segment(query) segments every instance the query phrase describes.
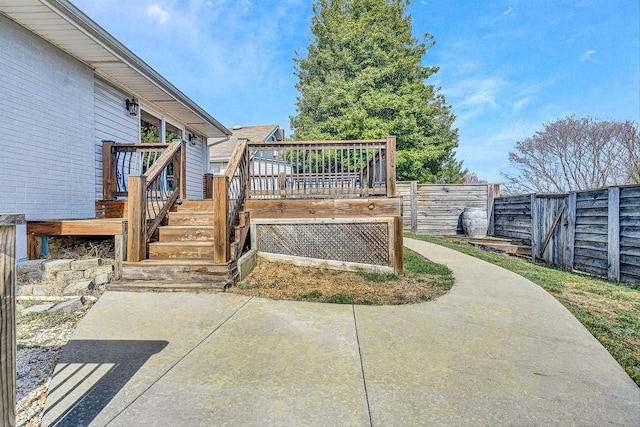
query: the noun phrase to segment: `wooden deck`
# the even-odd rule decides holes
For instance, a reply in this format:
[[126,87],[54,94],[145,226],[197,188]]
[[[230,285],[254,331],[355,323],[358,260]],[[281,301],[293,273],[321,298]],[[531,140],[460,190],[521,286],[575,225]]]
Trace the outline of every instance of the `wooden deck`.
[[30,221],[27,222],[27,254],[29,259],[38,259],[42,256],[43,242],[43,237],[54,236],[113,236],[115,244],[115,268],[114,275],[117,280],[122,276],[122,264],[126,256],[125,236],[127,232],[126,225],[126,219],[122,218],[103,218],[101,219],[61,219]]

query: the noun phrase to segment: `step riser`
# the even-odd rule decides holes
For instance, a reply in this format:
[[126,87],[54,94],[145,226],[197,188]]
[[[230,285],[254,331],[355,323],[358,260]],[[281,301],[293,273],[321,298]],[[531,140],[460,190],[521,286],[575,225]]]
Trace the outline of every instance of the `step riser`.
[[181,212],[191,212],[195,211],[200,212],[213,212],[213,200],[183,200],[181,205],[175,205],[176,211]]
[[159,241],[179,240],[184,241],[209,240],[213,240],[214,236],[214,231],[212,227],[206,228],[203,225],[202,228],[192,229],[194,228],[168,229],[165,227],[159,227]]
[[159,244],[149,245],[149,259],[182,259],[205,260],[213,260],[214,251],[213,250],[213,246],[207,246],[203,247],[199,246],[163,246],[160,241]]
[[181,281],[204,282],[215,280],[227,279],[230,273],[228,267],[214,267],[186,268],[178,266],[173,268],[139,267],[123,267],[122,280],[164,281]]
[[213,213],[191,212],[171,212],[168,217],[168,225],[196,225],[213,226]]

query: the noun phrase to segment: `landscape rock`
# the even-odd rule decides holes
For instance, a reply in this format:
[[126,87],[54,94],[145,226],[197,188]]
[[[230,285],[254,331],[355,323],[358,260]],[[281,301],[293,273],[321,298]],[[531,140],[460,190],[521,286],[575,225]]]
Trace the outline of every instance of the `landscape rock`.
[[53,282],[57,281],[57,276],[55,272],[45,271],[34,271],[26,274],[27,282]]
[[80,280],[84,278],[84,274],[83,271],[71,270],[68,270],[64,271],[58,271],[57,276],[58,280],[67,282],[72,281],[76,281]]
[[94,258],[92,259],[81,260],[73,261],[71,263],[71,269],[74,270],[85,270],[93,268],[100,266],[100,259],[98,258]]
[[94,281],[96,285],[101,285],[109,282],[109,278],[110,274],[101,274],[95,276]]
[[53,307],[49,309],[49,312],[67,312],[74,311],[80,309],[85,304],[85,300],[82,296],[77,298],[71,299],[54,305]]
[[49,310],[57,304],[53,303],[45,303],[47,304],[42,304],[29,307],[25,309],[22,313],[22,315],[26,315],[36,313],[41,313],[49,311]]
[[95,284],[93,280],[84,280],[76,282],[71,283],[62,289],[62,295],[77,295],[89,292],[95,289]]
[[50,260],[46,261],[42,264],[45,271],[56,272],[65,270],[69,270],[72,260]]
[[16,264],[16,269],[18,273],[28,273],[38,271],[40,271],[43,260],[30,260],[26,261],[20,262]]
[[98,275],[105,274],[110,274],[113,270],[113,266],[109,265],[101,265],[101,266],[93,268],[88,269],[84,271],[84,277],[87,278],[92,278]]

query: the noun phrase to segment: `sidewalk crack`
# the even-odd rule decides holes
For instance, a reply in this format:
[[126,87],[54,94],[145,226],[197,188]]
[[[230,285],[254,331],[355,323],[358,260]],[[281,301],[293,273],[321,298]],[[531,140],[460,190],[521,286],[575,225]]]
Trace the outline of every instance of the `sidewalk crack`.
[[367,387],[365,372],[362,357],[362,352],[359,337],[355,307],[356,306],[352,305],[353,318],[355,327],[356,337],[358,348],[358,352],[359,356],[364,388],[368,414],[369,418],[369,425],[373,426],[371,411]]

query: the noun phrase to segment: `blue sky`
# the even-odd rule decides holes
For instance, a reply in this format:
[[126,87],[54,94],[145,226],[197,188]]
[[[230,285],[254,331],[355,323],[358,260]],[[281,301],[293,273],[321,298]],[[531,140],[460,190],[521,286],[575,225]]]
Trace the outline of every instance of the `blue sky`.
[[[441,87],[457,118],[460,138],[457,158],[482,179],[500,183],[500,173],[513,171],[506,158],[515,143],[543,128],[544,123],[573,114],[579,117],[639,121],[640,115],[640,0],[526,0],[520,1],[414,0],[406,10],[412,17],[414,35],[420,39],[426,31],[435,37],[436,44],[424,57],[423,64],[440,66],[440,71],[427,81]],[[289,115],[295,115],[296,92],[292,58],[296,49],[305,55],[310,35],[311,0],[264,1],[260,0],[72,0],[77,6],[226,126],[276,123],[289,131]]]

